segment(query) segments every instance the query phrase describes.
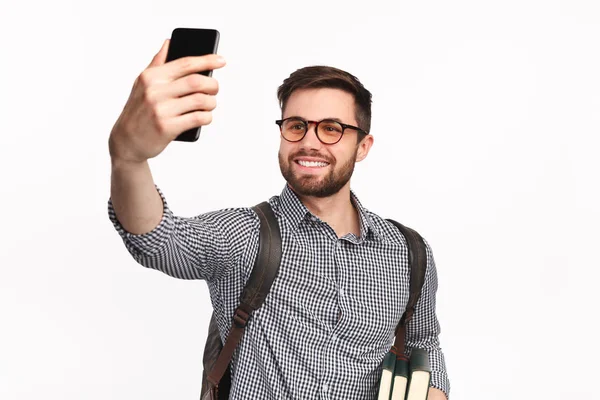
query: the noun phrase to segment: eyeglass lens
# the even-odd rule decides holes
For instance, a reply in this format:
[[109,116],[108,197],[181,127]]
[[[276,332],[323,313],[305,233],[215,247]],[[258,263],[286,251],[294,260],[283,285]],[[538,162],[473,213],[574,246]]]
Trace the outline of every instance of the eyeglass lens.
[[[317,137],[323,142],[329,144],[335,143],[340,140],[343,132],[343,127],[338,122],[329,120],[324,120],[319,122],[317,128]],[[284,138],[292,142],[301,140],[304,136],[307,130],[307,123],[300,119],[288,119],[283,122],[281,129]]]

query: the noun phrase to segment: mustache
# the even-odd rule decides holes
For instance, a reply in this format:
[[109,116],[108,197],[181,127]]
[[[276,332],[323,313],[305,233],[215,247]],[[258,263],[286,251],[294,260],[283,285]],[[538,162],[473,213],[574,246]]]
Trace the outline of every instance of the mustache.
[[303,156],[306,157],[311,157],[320,158],[326,160],[328,163],[333,164],[333,160],[326,156],[317,152],[311,152],[301,151],[290,155],[289,160],[291,161],[295,158]]

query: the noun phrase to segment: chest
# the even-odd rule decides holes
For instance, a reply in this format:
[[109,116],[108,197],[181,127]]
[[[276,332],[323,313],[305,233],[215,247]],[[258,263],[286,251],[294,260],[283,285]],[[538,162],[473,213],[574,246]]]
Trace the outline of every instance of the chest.
[[336,334],[350,343],[373,346],[388,342],[405,308],[409,293],[409,280],[408,257],[406,247],[397,243],[378,241],[364,241],[359,244],[344,240],[335,240],[322,235],[303,236],[283,235],[282,240],[282,260],[277,278],[272,286],[268,304],[270,311],[289,318],[290,324],[295,325],[295,329],[302,330],[318,335]]

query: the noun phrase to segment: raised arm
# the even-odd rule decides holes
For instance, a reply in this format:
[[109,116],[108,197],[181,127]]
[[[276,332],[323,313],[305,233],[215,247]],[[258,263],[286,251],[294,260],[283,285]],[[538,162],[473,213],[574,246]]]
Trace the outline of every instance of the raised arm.
[[176,217],[171,212],[162,193],[154,183],[148,160],[158,155],[181,133],[192,128],[209,124],[212,120],[212,111],[216,106],[215,97],[219,89],[216,79],[196,73],[222,67],[225,61],[217,55],[182,58],[165,63],[169,43],[167,39],[149,65],[137,78],[121,114],[113,127],[108,141],[111,160],[111,195],[109,201],[109,217],[121,235],[129,251],[139,263],[182,279],[216,279],[240,258],[243,246],[238,238],[243,238],[247,242],[254,219],[251,212],[240,210],[231,213],[240,219],[236,224],[220,222],[235,219],[225,214],[213,213],[191,218]]
[[147,160],[160,154],[181,132],[195,127],[209,124],[212,120],[212,111],[216,106],[215,96],[218,91],[218,82],[213,78],[198,74],[197,72],[223,67],[224,61],[219,56],[213,55],[194,57],[187,57],[165,63],[169,43],[167,39],[149,65],[137,78],[122,112],[112,129],[109,139],[109,150],[112,164],[111,187],[111,198],[117,216],[127,231],[136,234],[146,233],[156,227],[162,216],[162,202],[156,190]]

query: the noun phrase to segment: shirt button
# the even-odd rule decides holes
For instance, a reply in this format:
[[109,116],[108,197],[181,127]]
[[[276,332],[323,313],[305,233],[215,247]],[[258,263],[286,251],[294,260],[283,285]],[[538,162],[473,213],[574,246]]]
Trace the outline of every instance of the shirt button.
[[343,297],[345,293],[345,292],[344,288],[340,288],[339,291],[340,298],[341,297]]
[[323,392],[327,393],[329,389],[327,382],[326,384],[325,382],[322,386],[322,388]]
[[332,341],[335,342],[336,342],[338,338],[336,334],[333,334],[332,337]]

